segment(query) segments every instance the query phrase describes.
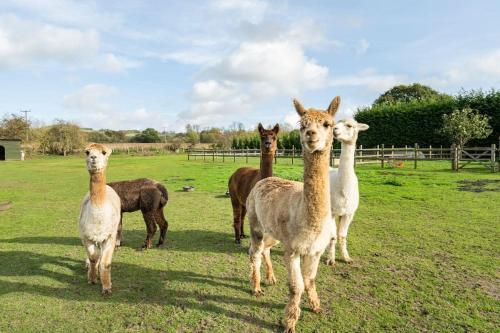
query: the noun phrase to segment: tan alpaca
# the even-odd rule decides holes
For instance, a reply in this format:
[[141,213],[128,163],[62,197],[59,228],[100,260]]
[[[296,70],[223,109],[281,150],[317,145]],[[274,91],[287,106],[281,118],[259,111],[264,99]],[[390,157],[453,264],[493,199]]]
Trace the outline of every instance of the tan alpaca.
[[[108,158],[111,153],[111,149],[101,144],[91,144],[85,148],[87,169],[90,175],[90,191],[83,200],[81,206],[79,222],[79,226],[80,236],[87,252],[88,282],[94,284],[97,282],[97,274],[99,270],[102,287],[102,295],[111,294],[111,264],[113,252],[115,247],[117,231],[120,221],[121,205],[120,198],[112,188],[106,184],[106,180],[105,171],[107,166]],[[99,254],[99,247],[101,251]]]
[[262,291],[260,285],[260,276],[261,256],[265,259],[267,281],[271,284],[276,283],[270,258],[270,248],[281,241],[285,250],[284,256],[288,272],[289,299],[285,312],[285,332],[294,332],[296,323],[300,314],[300,301],[303,290],[307,292],[313,312],[321,312],[320,303],[315,286],[315,279],[318,265],[321,256],[329,242],[334,229],[334,225],[331,218],[329,183],[329,159],[333,136],[332,129],[334,124],[333,117],[337,110],[340,102],[338,95],[331,103],[326,112],[312,108],[307,110],[295,99],[294,103],[296,110],[300,116],[300,137],[304,161],[303,183],[272,177],[259,181],[251,191],[247,200],[247,205],[251,234],[250,258],[251,264],[251,282],[254,295],[260,295]]

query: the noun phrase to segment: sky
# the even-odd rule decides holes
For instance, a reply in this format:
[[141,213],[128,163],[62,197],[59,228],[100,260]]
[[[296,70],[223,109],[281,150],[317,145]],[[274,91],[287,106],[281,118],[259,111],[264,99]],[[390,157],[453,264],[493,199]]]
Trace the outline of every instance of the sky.
[[248,0],[172,1],[109,0],[103,1],[52,0],[1,0],[0,5],[0,115],[30,110],[29,117],[38,124],[51,124],[56,118],[71,121],[83,127],[119,129],[154,129],[181,131],[188,123],[206,127],[228,127],[239,121],[250,129],[260,122],[267,126],[279,123],[297,124],[298,119],[292,106],[292,98],[298,98],[305,106],[325,109],[337,94],[342,98],[338,119],[352,116],[359,107],[370,105],[376,97],[396,84],[422,83],[442,92],[455,94],[462,89],[500,89],[500,1],[380,0],[285,1]]

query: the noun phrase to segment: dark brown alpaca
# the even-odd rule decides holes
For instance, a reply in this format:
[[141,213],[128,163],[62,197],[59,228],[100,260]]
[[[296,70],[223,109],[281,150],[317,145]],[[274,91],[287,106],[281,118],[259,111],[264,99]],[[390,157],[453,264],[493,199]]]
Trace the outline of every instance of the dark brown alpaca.
[[246,200],[251,190],[259,180],[272,176],[272,166],[275,153],[277,146],[277,135],[279,131],[279,126],[277,123],[272,130],[266,130],[259,122],[258,129],[260,134],[261,144],[261,152],[260,169],[249,167],[244,167],[240,168],[233,173],[229,179],[228,185],[233,211],[234,221],[235,243],[240,244],[241,238],[245,238],[244,229],[244,220],[246,213]]
[[145,249],[152,247],[152,239],[157,229],[156,224],[160,227],[160,237],[157,246],[161,246],[164,242],[168,227],[168,223],[163,212],[163,208],[166,204],[168,200],[168,194],[166,188],[161,184],[154,180],[145,178],[140,179],[108,183],[109,186],[112,187],[121,199],[121,216],[120,223],[117,234],[117,246],[121,246],[122,236],[122,220],[124,212],[132,212],[141,210],[146,225],[147,235],[143,247]]

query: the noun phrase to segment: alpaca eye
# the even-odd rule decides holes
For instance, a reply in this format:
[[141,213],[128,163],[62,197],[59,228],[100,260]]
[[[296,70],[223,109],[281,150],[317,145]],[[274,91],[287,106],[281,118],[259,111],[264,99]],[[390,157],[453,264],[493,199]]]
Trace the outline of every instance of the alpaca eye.
[[324,122],[323,126],[326,128],[327,128],[331,125],[327,122]]
[[85,154],[88,156],[89,155],[89,151],[85,151]]
[[102,151],[102,154],[105,155],[106,155],[106,151]]
[[349,124],[345,125],[349,128],[352,128],[352,125]]

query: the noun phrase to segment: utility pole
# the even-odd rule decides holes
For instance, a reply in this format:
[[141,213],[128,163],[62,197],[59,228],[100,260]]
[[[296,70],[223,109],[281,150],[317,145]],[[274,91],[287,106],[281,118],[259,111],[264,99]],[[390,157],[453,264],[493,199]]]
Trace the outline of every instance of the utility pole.
[[167,140],[166,139],[166,127],[163,127],[164,140],[165,144]]
[[28,142],[28,135],[29,131],[28,120],[28,113],[32,112],[30,111],[32,110],[22,110],[19,112],[24,113],[25,117],[26,127],[27,125],[26,134],[26,142]]

